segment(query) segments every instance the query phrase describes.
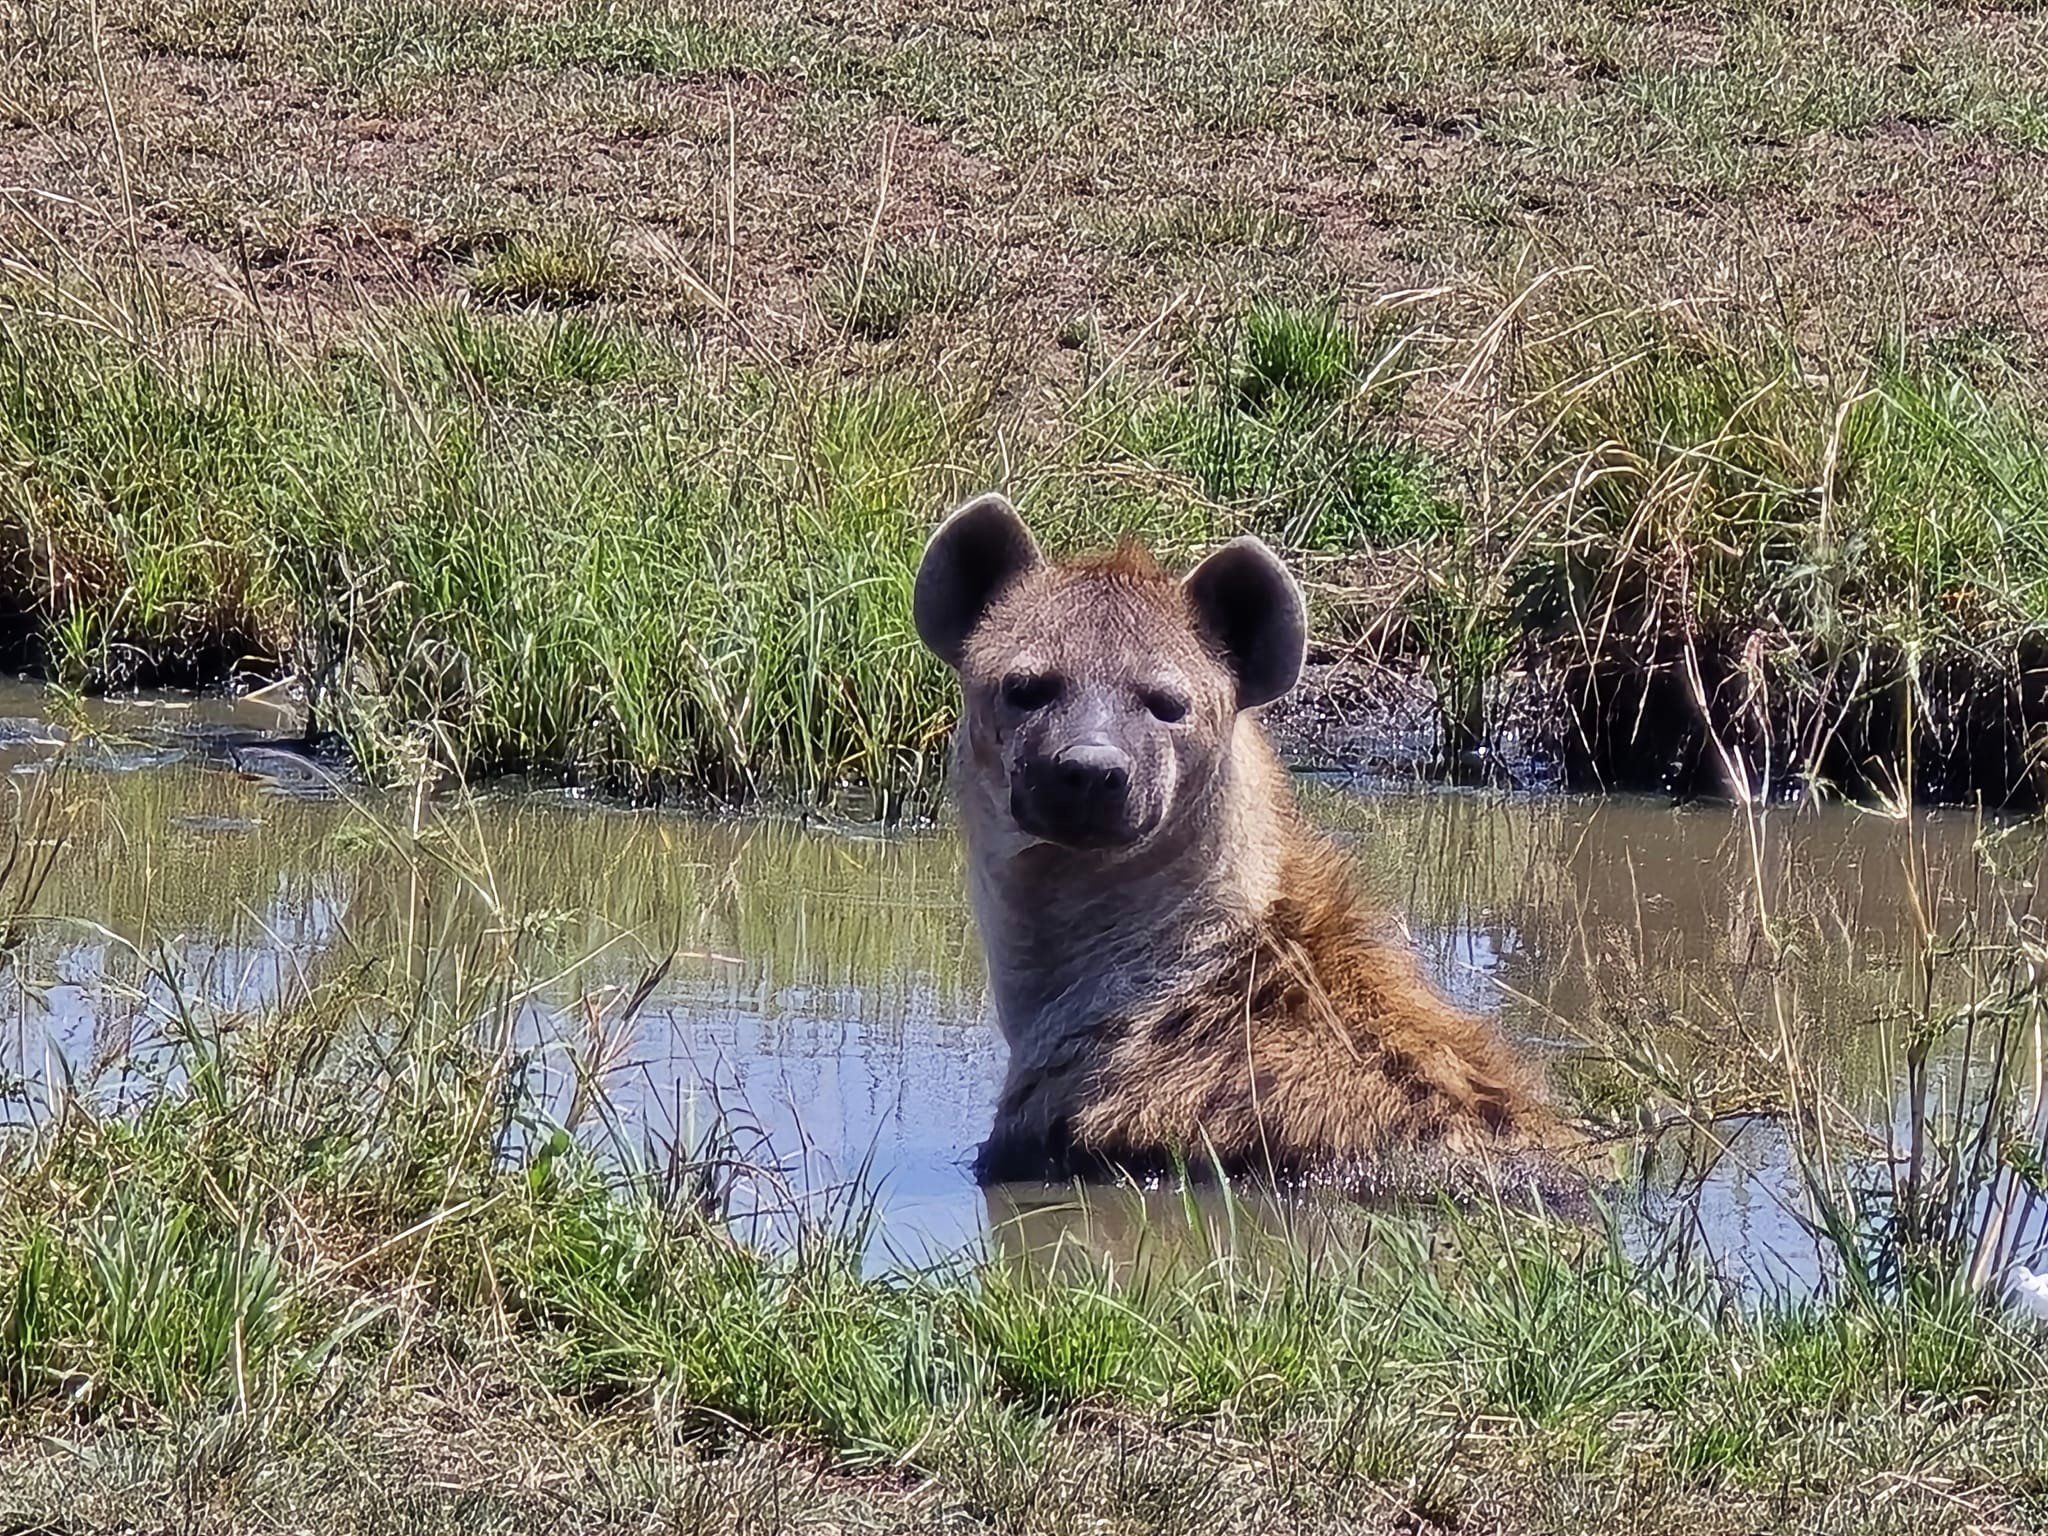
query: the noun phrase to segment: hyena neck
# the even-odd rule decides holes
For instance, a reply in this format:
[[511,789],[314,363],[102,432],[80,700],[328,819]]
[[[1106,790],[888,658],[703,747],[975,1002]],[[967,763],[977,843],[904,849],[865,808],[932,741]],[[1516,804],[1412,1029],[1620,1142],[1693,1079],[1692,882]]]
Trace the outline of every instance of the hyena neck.
[[1228,764],[1201,803],[1181,809],[1171,829],[1139,852],[1113,859],[1021,840],[998,807],[965,808],[973,903],[982,934],[998,1021],[1013,1050],[1025,1056],[1085,1031],[1186,976],[1205,952],[1256,925],[1279,893],[1280,871],[1295,833],[1295,812],[1285,773],[1253,723],[1245,721]]

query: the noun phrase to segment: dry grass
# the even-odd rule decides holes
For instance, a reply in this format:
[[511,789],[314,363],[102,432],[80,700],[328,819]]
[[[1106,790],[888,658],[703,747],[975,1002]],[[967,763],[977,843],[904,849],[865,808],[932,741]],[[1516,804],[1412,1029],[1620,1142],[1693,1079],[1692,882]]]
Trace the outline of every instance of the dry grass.
[[1822,328],[2005,326],[2031,334],[2047,277],[2048,26],[2028,8],[1907,9],[1851,3],[1620,9],[1584,4],[1182,5],[1142,15],[1042,2],[998,12],[660,4],[628,9],[564,0],[481,8],[456,0],[325,6],[320,0],[178,0],[166,7],[61,7],[11,0],[1,174],[21,255],[46,260],[45,232],[81,261],[130,251],[290,321],[333,322],[373,295],[458,290],[463,273],[445,254],[487,230],[539,232],[573,220],[682,252],[731,306],[720,334],[794,354],[827,343],[817,293],[870,251],[945,236],[987,264],[1011,367],[1056,368],[1060,325],[1088,313],[1111,350],[1162,340],[1264,294],[1372,293],[1488,271],[1531,250],[1546,267],[1593,260],[1651,296],[1734,288]]

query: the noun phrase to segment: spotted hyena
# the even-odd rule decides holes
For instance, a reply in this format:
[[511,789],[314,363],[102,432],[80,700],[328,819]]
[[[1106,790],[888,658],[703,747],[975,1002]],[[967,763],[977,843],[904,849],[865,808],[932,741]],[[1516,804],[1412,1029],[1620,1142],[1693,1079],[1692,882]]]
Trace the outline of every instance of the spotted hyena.
[[1276,556],[1254,537],[1227,543],[1178,580],[1132,544],[1103,555],[1049,562],[1009,502],[991,493],[954,511],[929,542],[915,583],[914,620],[922,641],[959,674],[965,701],[956,743],[956,779],[975,910],[1010,1068],[978,1169],[984,1181],[1177,1163],[1300,1174],[1371,1167],[1396,1154],[1462,1155],[1534,1142],[1549,1122],[1531,1074],[1489,1024],[1454,1009],[1421,979],[1412,955],[1362,905],[1342,855],[1306,822],[1256,716],[1296,684],[1305,656],[1305,607],[1298,587]]

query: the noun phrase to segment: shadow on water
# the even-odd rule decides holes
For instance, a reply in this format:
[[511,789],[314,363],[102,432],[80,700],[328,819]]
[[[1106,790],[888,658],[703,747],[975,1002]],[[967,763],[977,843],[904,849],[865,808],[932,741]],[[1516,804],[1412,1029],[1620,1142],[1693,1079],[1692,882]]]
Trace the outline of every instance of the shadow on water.
[[[976,1190],[967,1171],[1002,1065],[985,1006],[957,844],[943,829],[908,834],[603,808],[562,795],[505,789],[436,806],[422,843],[461,877],[425,883],[400,841],[415,805],[366,800],[323,765],[260,746],[277,713],[175,700],[99,707],[91,720],[50,722],[32,694],[0,701],[0,764],[24,781],[65,751],[79,814],[13,962],[0,1053],[8,1117],[36,1116],[64,1086],[118,1100],[161,1083],[187,1005],[224,1014],[268,1006],[331,973],[419,953],[451,966],[482,942],[517,942],[536,984],[519,1004],[512,1048],[538,1112],[624,1149],[702,1144],[715,1126],[737,1170],[739,1212],[771,1237],[802,1203],[860,1184],[878,1202],[877,1251],[915,1262],[980,1240],[1040,1252],[1064,1238],[1102,1256],[1185,1243],[1199,1253],[1249,1221],[1300,1243],[1310,1206],[1297,1197],[1149,1190]],[[1632,800],[1432,793],[1361,797],[1333,783],[1304,784],[1310,811],[1353,845],[1365,881],[1408,926],[1439,984],[1463,1004],[1492,1011],[1548,1062],[1566,1100],[1619,1132],[1611,1152],[1634,1240],[1647,1248],[1675,1238],[1766,1283],[1810,1283],[1816,1259],[1779,1113],[1796,1093],[1874,1107],[1865,1123],[1884,1125],[1915,1023],[1967,1002],[1984,969],[1968,963],[1972,935],[2030,922],[2045,849],[2033,826],[1989,827],[1959,811],[1886,818],[1840,807],[1747,818],[1727,809]],[[622,1003],[652,973],[659,983],[630,1009]]]

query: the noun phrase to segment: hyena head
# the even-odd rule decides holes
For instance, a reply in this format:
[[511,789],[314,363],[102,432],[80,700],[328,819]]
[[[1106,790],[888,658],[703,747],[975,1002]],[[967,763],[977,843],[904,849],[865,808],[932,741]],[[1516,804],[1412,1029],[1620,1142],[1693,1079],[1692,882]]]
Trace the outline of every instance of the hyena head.
[[924,643],[960,675],[965,700],[960,762],[963,799],[1014,825],[1022,840],[1109,854],[1143,847],[1206,804],[1230,755],[1239,715],[1284,695],[1296,682],[1304,660],[1305,614],[1299,589],[1275,555],[1257,538],[1240,538],[1218,549],[1181,580],[1170,578],[1145,551],[1129,544],[1105,556],[1048,562],[1008,500],[990,493],[959,507],[936,531],[924,554],[914,588],[914,621]]

